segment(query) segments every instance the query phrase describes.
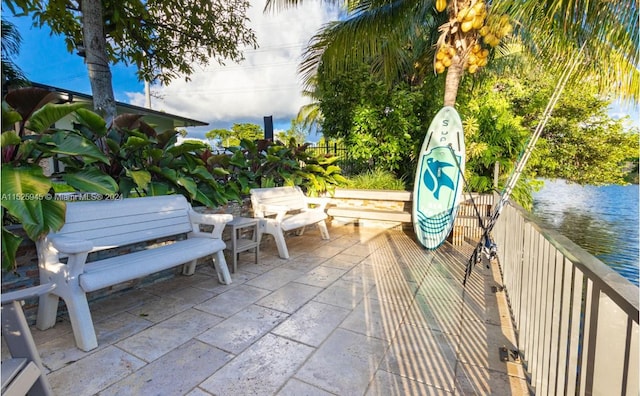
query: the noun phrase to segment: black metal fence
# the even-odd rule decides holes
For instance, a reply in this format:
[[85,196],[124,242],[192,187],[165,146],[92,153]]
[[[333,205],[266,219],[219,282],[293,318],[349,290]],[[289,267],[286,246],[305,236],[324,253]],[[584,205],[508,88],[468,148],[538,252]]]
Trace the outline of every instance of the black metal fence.
[[344,143],[332,142],[323,142],[320,144],[312,145],[307,148],[307,151],[312,152],[317,155],[330,155],[338,157],[337,165],[341,168],[343,175],[352,175],[361,171],[363,167],[361,163],[352,158],[347,147]]

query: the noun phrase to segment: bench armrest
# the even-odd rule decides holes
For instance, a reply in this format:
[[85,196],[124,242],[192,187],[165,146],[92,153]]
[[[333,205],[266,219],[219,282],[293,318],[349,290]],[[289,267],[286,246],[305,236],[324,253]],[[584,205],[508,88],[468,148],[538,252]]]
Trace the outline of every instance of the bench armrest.
[[318,205],[312,209],[317,210],[324,211],[326,207],[330,200],[329,198],[317,197],[306,197],[306,202],[307,204]]
[[[49,235],[43,240],[38,241],[39,256],[41,257],[39,265],[50,271],[60,273],[65,273],[67,277],[76,277],[83,273],[88,254],[94,247],[91,241],[72,238],[60,235]],[[60,262],[60,255],[69,257],[66,264]],[[65,264],[69,270],[61,270]]]
[[[205,236],[210,238],[221,239],[224,228],[227,223],[233,220],[233,216],[229,214],[206,214],[200,213],[190,210],[189,215],[190,220],[194,226],[193,234],[200,237]],[[199,224],[208,225],[213,225],[214,227],[211,233],[199,232]]]
[[275,214],[275,221],[280,224],[284,219],[285,215],[292,210],[288,207],[283,205],[259,204],[259,209],[260,213],[264,216],[257,216],[265,218],[274,214]]
[[51,244],[59,253],[68,254],[75,254],[79,253],[88,252],[93,249],[93,244],[91,241],[72,238],[64,236],[56,236],[54,235],[47,238]]

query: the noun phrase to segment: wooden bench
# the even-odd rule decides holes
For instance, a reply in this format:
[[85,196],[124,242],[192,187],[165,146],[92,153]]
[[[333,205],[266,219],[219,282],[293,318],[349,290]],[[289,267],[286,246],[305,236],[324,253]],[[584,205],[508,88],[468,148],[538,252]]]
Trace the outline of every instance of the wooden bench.
[[412,193],[408,191],[400,190],[376,190],[336,188],[332,196],[327,211],[328,215],[334,218],[344,218],[352,221],[369,220],[392,223],[396,224],[401,223],[412,223],[411,209]]
[[[221,238],[225,224],[233,219],[231,215],[217,214],[201,214],[196,212],[182,195],[163,196],[104,201],[67,202],[65,224],[60,231],[49,234],[37,243],[41,283],[54,283],[58,286],[51,292],[40,297],[37,318],[37,327],[43,330],[55,326],[59,298],[63,299],[67,306],[77,346],[86,352],[97,347],[97,340],[87,299],[86,293],[145,276],[184,264],[183,274],[190,275],[194,273],[198,258],[212,255],[220,283],[230,284],[231,280],[223,252],[225,245]],[[86,260],[89,253],[175,236],[174,242],[90,262]],[[201,230],[200,225],[214,226],[211,232]],[[188,234],[186,239],[180,239],[184,234]]]
[[328,216],[324,211],[329,199],[307,197],[299,187],[295,186],[261,188],[251,189],[251,200],[254,217],[260,218],[260,231],[274,236],[280,258],[288,259],[289,255],[283,233],[292,230],[299,230],[298,234],[302,234],[305,226],[317,224],[323,239],[330,239],[325,221]]

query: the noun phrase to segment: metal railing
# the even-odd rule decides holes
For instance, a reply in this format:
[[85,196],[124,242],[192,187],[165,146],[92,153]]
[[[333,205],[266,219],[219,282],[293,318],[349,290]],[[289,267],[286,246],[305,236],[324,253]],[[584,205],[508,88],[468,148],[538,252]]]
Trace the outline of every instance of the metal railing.
[[546,230],[537,225],[533,217],[514,204],[505,206],[492,234],[498,247],[498,256],[518,338],[518,346],[533,389],[537,395],[638,395],[639,351],[638,337],[639,289],[609,267],[557,232]]

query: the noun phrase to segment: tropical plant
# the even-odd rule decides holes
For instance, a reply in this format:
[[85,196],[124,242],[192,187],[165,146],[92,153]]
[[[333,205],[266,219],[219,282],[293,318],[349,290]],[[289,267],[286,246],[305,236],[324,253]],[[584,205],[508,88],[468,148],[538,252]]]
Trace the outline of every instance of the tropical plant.
[[239,196],[250,194],[249,190],[254,187],[268,187],[292,185],[300,186],[311,195],[317,195],[326,191],[330,191],[337,186],[343,184],[347,181],[341,174],[340,167],[336,165],[338,158],[334,156],[316,155],[307,151],[307,145],[298,145],[294,143],[285,144],[265,140],[251,141],[243,139],[238,147],[230,147],[231,155],[220,154],[210,156],[206,161],[214,174],[218,175],[220,181]]
[[76,51],[85,57],[92,90],[95,109],[110,122],[116,115],[110,68],[110,63],[121,62],[136,65],[139,79],[150,82],[159,81],[166,84],[178,77],[189,76],[197,65],[207,64],[211,59],[221,63],[226,59],[240,61],[243,57],[240,49],[244,46],[256,47],[256,37],[247,26],[246,12],[250,2],[243,0],[221,0],[207,1],[155,0],[147,1],[135,0],[113,1],[85,0],[79,1],[57,0],[6,0],[2,2],[13,13],[32,17],[35,26],[48,25],[53,33],[64,35],[69,52]]
[[203,157],[210,147],[202,141],[186,140],[178,143],[179,132],[175,130],[157,131],[141,120],[141,115],[127,114],[119,115],[108,130],[105,120],[93,112],[83,111],[78,118],[77,129],[90,139],[95,140],[104,136],[109,162],[109,166],[101,166],[105,172],[116,180],[123,197],[177,194],[183,195],[193,203],[214,207],[227,203],[229,199],[224,186],[220,185],[210,172]]
[[[59,129],[51,126],[67,115],[82,112],[82,105],[74,104],[55,104],[59,99],[58,95],[43,89],[31,88],[21,88],[9,92],[2,104],[2,161],[1,176],[3,219],[2,233],[3,269],[9,269],[15,265],[15,254],[22,239],[5,228],[5,219],[10,216],[20,223],[30,239],[34,241],[51,231],[58,230],[64,224],[65,202],[55,199],[55,192],[59,190],[88,192],[111,195],[117,193],[117,184],[113,179],[99,169],[96,164],[109,165],[109,160],[93,142],[77,130]],[[45,175],[41,163],[54,158],[65,166],[65,173],[58,178],[53,178]]]
[[382,170],[370,170],[348,178],[347,181],[346,187],[350,188],[359,189],[388,190],[405,190],[406,188],[404,180],[396,177],[396,175],[391,172]]

